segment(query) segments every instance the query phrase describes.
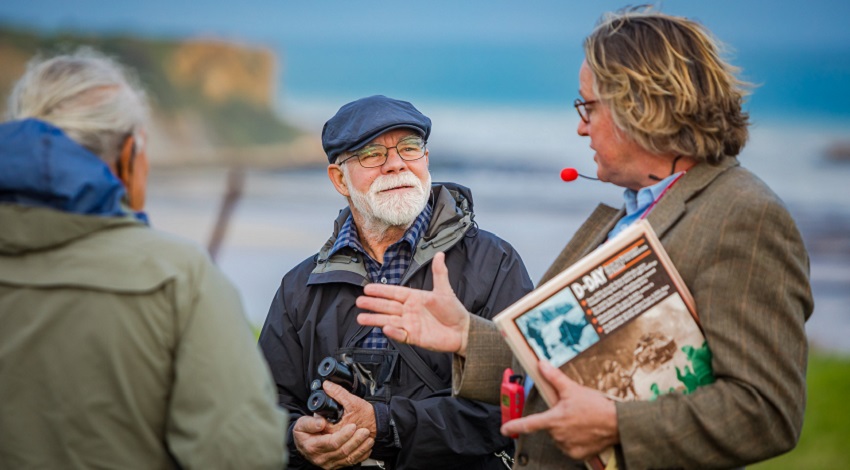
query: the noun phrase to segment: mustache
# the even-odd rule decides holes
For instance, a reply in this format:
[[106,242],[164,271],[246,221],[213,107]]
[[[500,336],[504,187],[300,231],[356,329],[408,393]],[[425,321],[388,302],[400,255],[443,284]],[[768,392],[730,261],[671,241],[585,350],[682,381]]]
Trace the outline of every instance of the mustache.
[[370,193],[375,194],[391,189],[410,186],[421,190],[421,182],[416,176],[410,173],[400,173],[402,174],[390,175],[383,175],[374,180],[369,190]]

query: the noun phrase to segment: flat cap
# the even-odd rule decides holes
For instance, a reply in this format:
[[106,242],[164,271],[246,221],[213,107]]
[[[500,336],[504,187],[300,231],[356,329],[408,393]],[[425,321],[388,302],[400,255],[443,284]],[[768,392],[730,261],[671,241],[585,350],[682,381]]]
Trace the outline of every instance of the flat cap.
[[409,128],[415,130],[427,141],[431,130],[431,120],[420,112],[409,102],[394,99],[381,95],[376,95],[357,100],[342,106],[334,116],[325,123],[322,133],[322,144],[331,164],[341,154],[361,147],[385,132],[400,128]]

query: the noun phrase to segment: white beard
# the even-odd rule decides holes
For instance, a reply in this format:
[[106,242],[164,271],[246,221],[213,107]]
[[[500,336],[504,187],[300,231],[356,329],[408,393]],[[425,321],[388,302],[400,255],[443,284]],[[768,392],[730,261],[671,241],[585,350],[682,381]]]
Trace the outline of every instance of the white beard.
[[[425,184],[411,172],[406,172],[380,176],[374,180],[367,193],[360,192],[353,187],[348,172],[344,170],[343,174],[351,196],[351,201],[355,209],[363,216],[368,227],[372,230],[381,230],[391,227],[407,227],[412,224],[428,202],[430,194],[431,178],[429,173]],[[414,189],[400,194],[383,194],[381,191],[401,186],[410,186]]]

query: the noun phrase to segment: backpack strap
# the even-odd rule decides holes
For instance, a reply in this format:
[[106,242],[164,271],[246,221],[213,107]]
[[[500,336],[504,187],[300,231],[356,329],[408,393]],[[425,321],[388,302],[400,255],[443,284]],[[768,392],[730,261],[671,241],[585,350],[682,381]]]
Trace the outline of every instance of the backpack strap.
[[395,347],[404,360],[413,370],[416,375],[434,392],[446,388],[439,376],[431,369],[420,355],[409,345],[404,343],[400,343],[387,338]]

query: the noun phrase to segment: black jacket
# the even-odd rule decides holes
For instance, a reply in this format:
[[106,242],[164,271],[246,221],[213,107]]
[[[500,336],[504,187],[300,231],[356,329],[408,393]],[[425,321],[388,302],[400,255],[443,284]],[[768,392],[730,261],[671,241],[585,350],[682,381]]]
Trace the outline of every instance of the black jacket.
[[[313,468],[295,449],[291,427],[299,417],[309,413],[306,407],[310,382],[317,377],[317,366],[326,356],[359,355],[359,360],[370,361],[375,350],[354,349],[354,345],[370,330],[357,324],[355,300],[369,281],[361,257],[352,250],[344,249],[328,259],[327,255],[350,211],[345,208],[336,221],[334,233],[317,255],[307,259],[285,275],[273,301],[259,341],[276,381],[280,404],[292,414],[288,438],[291,468]],[[400,450],[392,446],[392,430],[379,428],[372,457],[386,462],[389,468],[407,469],[420,468],[505,468],[493,454],[511,446],[511,441],[500,435],[500,411],[498,407],[451,397],[451,354],[434,352],[391,342],[391,348],[381,360],[395,362],[388,377],[388,393],[382,398],[369,399],[386,402],[401,444]],[[443,183],[432,187],[433,213],[431,223],[416,248],[409,268],[402,280],[402,285],[429,290],[433,286],[430,262],[436,252],[445,251],[451,284],[457,296],[471,313],[490,319],[532,289],[533,285],[519,256],[509,244],[492,234],[478,229],[473,222],[472,201],[470,191],[462,186]],[[437,377],[437,390],[433,390],[424,382],[425,366]]]

